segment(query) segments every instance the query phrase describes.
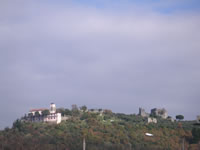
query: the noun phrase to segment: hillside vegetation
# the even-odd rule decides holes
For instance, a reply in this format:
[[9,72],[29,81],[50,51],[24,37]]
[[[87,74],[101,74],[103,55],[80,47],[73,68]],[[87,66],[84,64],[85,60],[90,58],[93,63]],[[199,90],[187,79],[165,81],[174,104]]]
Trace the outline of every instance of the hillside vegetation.
[[[102,114],[98,113],[74,110],[67,110],[60,109],[59,111],[64,115],[68,115],[69,119],[57,125],[56,124],[38,123],[34,123],[18,120],[14,122],[12,128],[6,128],[2,131],[0,131],[0,149],[7,150],[78,150],[82,150],[83,137],[86,141],[86,150],[180,150],[184,144],[185,150],[200,150],[200,146],[199,142],[200,136],[200,129],[192,124],[195,122],[188,122],[184,121],[178,122],[172,122],[158,118],[158,124],[147,124],[145,118],[135,115],[130,115],[113,113],[110,111],[105,111]],[[144,134],[149,133],[153,134],[152,138]]]

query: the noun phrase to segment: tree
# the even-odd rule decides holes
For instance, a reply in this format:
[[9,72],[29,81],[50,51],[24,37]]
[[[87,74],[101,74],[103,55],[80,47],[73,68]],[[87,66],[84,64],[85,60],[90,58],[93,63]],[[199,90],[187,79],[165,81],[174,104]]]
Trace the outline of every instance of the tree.
[[98,109],[99,112],[103,111],[101,110],[103,109]]
[[83,106],[81,106],[80,109],[84,112],[86,112],[87,108],[85,105]]
[[65,109],[64,108],[60,108],[56,110],[57,113],[61,113],[62,116],[66,115],[65,114]]
[[89,118],[89,114],[87,113],[83,113],[80,118],[81,120],[85,120]]
[[48,109],[42,111],[42,115],[45,116],[49,115],[50,113]]
[[177,121],[178,119],[179,121],[184,119],[184,116],[182,115],[177,115],[176,117]]
[[172,117],[170,116],[168,116],[167,119],[172,119]]
[[193,141],[192,139],[193,143],[198,143],[200,140],[200,128],[194,128],[192,129]]
[[35,113],[36,118],[37,117],[41,116],[40,115],[40,114],[37,110]]
[[13,124],[13,128],[17,128],[20,132],[22,129],[22,123],[18,118]]
[[69,109],[65,109],[65,110],[64,114],[67,115],[72,115],[72,113]]
[[28,116],[29,117],[33,117],[33,113],[29,113]]
[[80,113],[78,108],[76,104],[73,104],[72,107],[72,115],[74,116],[78,116]]

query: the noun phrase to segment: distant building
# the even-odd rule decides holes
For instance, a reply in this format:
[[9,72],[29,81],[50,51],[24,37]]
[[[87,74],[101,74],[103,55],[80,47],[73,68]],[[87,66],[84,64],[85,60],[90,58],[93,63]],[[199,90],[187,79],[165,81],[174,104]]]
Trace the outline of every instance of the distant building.
[[197,123],[200,123],[200,116],[197,116]]
[[103,113],[104,110],[102,109],[89,109],[88,112],[97,113]]
[[145,109],[141,108],[139,108],[139,116],[145,117],[149,117],[149,114],[145,112]]
[[169,116],[168,115],[167,120],[168,120],[172,122],[176,121],[171,117]]
[[31,115],[34,116],[35,116],[36,111],[37,112],[41,115],[42,115],[42,111],[43,111],[48,109],[42,108],[38,109],[31,109],[28,114],[29,114],[30,117]]
[[155,118],[148,117],[148,118],[147,122],[150,123],[157,123],[157,119]]
[[[54,123],[59,124],[61,121],[62,120],[61,113],[56,113],[56,105],[53,103],[50,104],[50,109],[46,109],[42,108],[43,109],[33,109],[29,111],[28,115],[29,116],[25,119],[32,122],[43,122]],[[42,114],[42,112],[43,112],[45,111],[50,112],[46,114]]]
[[104,112],[104,110],[102,109],[89,109],[88,112],[93,113],[99,113],[100,116],[102,116]]
[[163,107],[163,109],[159,109],[155,108],[151,110],[151,115],[154,116],[158,116],[164,119],[166,119],[168,117],[168,113],[167,112]]

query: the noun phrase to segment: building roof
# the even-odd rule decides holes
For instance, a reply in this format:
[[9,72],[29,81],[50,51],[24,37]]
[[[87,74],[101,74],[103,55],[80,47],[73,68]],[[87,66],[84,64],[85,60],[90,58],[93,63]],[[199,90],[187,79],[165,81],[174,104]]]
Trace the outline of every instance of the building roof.
[[45,108],[41,108],[39,109],[32,109],[28,112],[35,112],[40,111],[49,110]]

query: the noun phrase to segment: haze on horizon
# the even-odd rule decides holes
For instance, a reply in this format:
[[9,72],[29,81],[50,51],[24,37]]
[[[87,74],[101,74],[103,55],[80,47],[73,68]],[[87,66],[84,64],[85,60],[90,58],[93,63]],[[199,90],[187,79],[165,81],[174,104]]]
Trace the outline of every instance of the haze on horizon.
[[48,107],[51,102],[56,103],[57,107],[61,107],[70,108],[73,103],[79,106],[85,105],[91,108],[106,108],[111,109],[115,112],[130,113],[138,113],[138,107],[144,107],[148,113],[151,108],[166,108],[171,116],[181,114],[185,116],[185,119],[195,119],[196,115],[200,115],[200,39],[200,4],[199,0],[117,0],[60,0],[56,1],[50,0],[21,0],[17,1],[7,0],[0,0],[0,94],[1,98],[0,113],[0,128],[11,126],[13,121],[22,116],[32,108]]

